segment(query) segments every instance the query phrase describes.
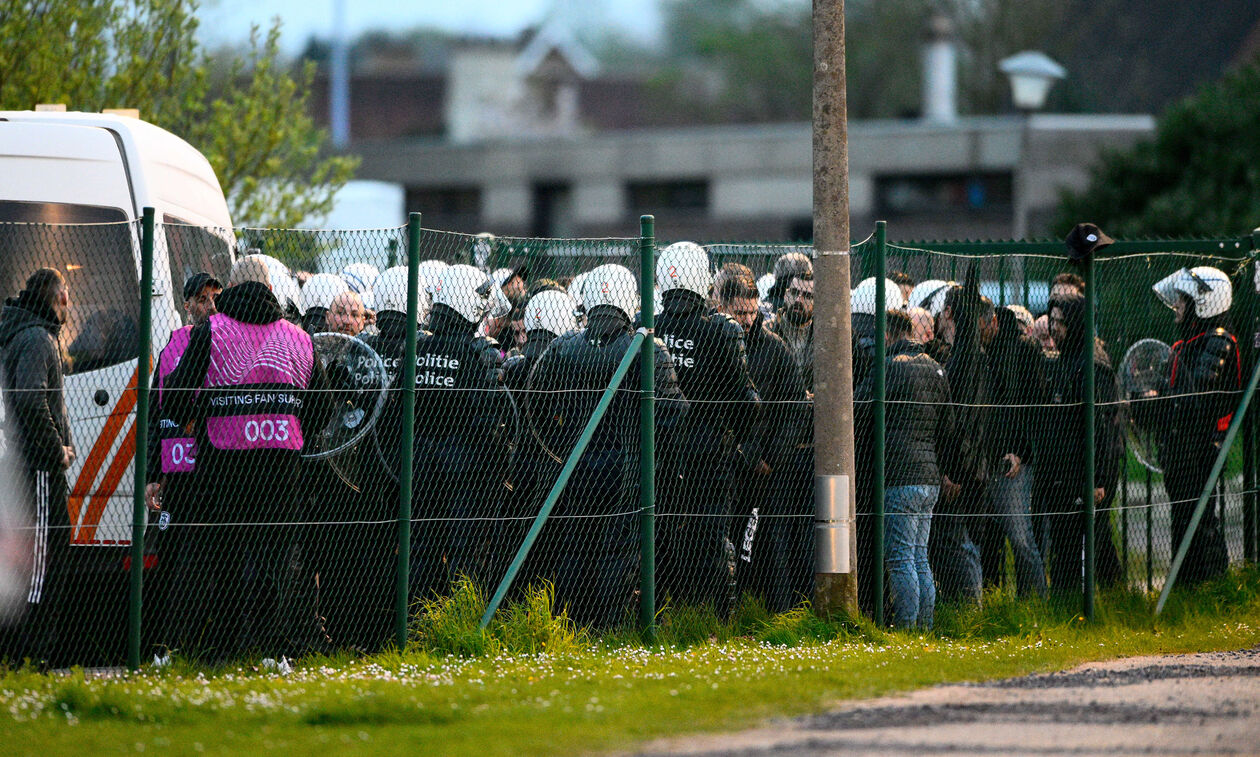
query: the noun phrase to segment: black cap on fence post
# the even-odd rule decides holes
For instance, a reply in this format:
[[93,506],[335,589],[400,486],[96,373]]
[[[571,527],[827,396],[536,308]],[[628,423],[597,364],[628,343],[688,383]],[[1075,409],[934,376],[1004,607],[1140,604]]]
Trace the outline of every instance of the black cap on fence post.
[[1114,243],[1115,240],[1102,231],[1095,223],[1078,223],[1065,238],[1069,259],[1075,263],[1082,264],[1098,251]]

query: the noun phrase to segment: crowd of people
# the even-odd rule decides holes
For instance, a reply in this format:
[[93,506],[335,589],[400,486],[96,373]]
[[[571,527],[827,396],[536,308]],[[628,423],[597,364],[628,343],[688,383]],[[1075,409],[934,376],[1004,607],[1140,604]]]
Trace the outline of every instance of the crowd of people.
[[[740,262],[718,266],[700,245],[680,241],[661,250],[654,271],[657,299],[640,304],[637,274],[612,262],[561,280],[532,275],[528,264],[496,270],[430,260],[421,265],[413,418],[403,418],[402,372],[408,326],[407,270],[354,264],[339,274],[293,275],[275,259],[255,253],[239,258],[224,283],[205,271],[189,277],[182,292],[188,324],[172,332],[155,365],[147,497],[162,574],[145,596],[152,643],[221,660],[248,650],[291,654],[334,646],[379,646],[391,629],[402,428],[413,430],[410,596],[438,595],[463,575],[491,585],[501,577],[632,342],[645,304],[655,312],[657,592],[672,603],[710,603],[725,613],[743,592],[761,596],[769,610],[786,610],[809,593],[812,581],[813,359],[814,277],[807,254],[783,254],[761,280]],[[1123,393],[1103,342],[1086,329],[1084,281],[1070,272],[1053,279],[1046,313],[994,304],[980,293],[979,279],[915,281],[905,273],[860,282],[852,291],[860,587],[869,611],[873,570],[887,570],[891,616],[897,626],[931,628],[936,600],[979,602],[985,586],[1006,582],[1008,546],[1021,596],[1081,591],[1086,454],[1094,455],[1097,575],[1104,584],[1123,580],[1110,518],[1123,461],[1123,424],[1132,419],[1157,433],[1172,510],[1172,544],[1180,543],[1228,423],[1241,377],[1241,361],[1227,321],[1232,289],[1228,276],[1211,267],[1178,270],[1153,287],[1180,325],[1163,382],[1134,396]],[[524,567],[518,586],[546,579],[577,622],[607,627],[626,619],[638,587],[639,361],[637,355]],[[67,503],[65,473],[73,457],[55,342],[70,294],[56,270],[40,269],[0,313],[5,408],[16,426],[38,524]],[[873,360],[877,338],[886,342],[885,566],[871,566]],[[333,333],[360,341],[383,368],[387,387],[380,416],[364,414],[370,373],[320,353],[318,335]],[[1194,581],[1220,574],[1228,564],[1220,524],[1210,507],[1197,531],[1184,575]],[[38,535],[25,623],[6,640],[4,655],[30,653],[52,547],[46,531]],[[371,441],[344,450],[336,466],[303,455],[332,429],[353,426],[373,418]],[[1095,449],[1084,450],[1084,365],[1095,365]],[[887,305],[886,334],[875,334],[877,288]]]

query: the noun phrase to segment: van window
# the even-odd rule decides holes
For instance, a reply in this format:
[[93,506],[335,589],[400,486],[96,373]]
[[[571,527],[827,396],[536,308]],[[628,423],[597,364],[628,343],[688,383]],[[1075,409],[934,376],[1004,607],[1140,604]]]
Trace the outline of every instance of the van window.
[[16,297],[29,275],[42,266],[58,269],[66,278],[71,304],[68,320],[59,334],[67,374],[91,371],[135,359],[138,351],[139,288],[132,227],[122,209],[61,203],[0,201],[0,285],[4,297]]
[[170,266],[172,292],[177,306],[182,314],[186,317],[182,307],[182,295],[184,282],[195,273],[203,271],[210,273],[226,284],[232,263],[231,248],[225,240],[213,232],[221,230],[196,226],[171,215],[164,215],[162,229],[166,237]]

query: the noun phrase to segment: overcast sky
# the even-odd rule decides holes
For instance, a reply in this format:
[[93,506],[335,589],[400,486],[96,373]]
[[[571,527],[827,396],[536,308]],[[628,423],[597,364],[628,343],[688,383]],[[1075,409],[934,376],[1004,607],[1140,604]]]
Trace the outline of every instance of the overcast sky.
[[[414,0],[410,2],[365,2],[361,0],[345,0],[345,31],[350,38],[369,29],[406,30],[420,26],[436,27],[453,32],[501,36],[514,34],[529,25],[539,23],[556,6],[572,16],[579,16],[578,26],[582,28],[615,27],[640,38],[650,38],[656,34],[659,17],[656,0]],[[211,46],[246,39],[252,22],[267,28],[273,17],[280,17],[283,23],[282,44],[288,53],[298,53],[312,35],[328,38],[332,32],[335,0],[204,0],[200,12],[202,40]]]

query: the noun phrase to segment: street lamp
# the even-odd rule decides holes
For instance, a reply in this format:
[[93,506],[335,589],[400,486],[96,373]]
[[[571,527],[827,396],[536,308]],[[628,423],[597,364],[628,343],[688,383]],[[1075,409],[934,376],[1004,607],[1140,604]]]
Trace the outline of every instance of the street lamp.
[[1054,82],[1066,76],[1066,70],[1059,64],[1040,51],[1024,51],[999,61],[999,70],[1010,78],[1013,102],[1022,115],[1019,152],[1015,185],[1013,232],[1013,239],[1023,239],[1027,236],[1028,216],[1028,192],[1027,175],[1029,168],[1027,154],[1029,142],[1031,114],[1044,106],[1048,93]]

